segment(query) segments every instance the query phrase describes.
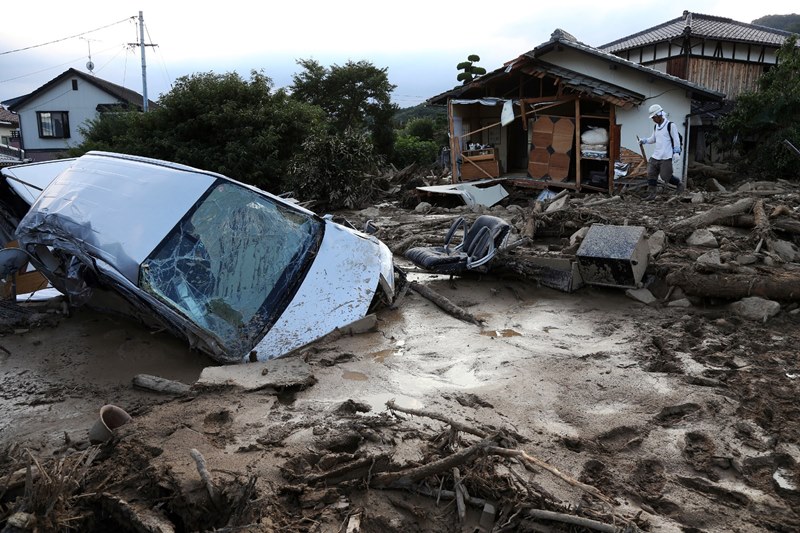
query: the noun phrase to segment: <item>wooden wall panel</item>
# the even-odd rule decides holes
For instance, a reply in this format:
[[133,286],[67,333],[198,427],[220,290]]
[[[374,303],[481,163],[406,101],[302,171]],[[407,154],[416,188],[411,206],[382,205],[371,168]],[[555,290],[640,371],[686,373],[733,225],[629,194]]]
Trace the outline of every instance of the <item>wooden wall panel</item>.
[[728,99],[733,99],[743,92],[756,89],[758,80],[763,72],[763,65],[693,58],[689,62],[686,79],[710,89],[725,93]]

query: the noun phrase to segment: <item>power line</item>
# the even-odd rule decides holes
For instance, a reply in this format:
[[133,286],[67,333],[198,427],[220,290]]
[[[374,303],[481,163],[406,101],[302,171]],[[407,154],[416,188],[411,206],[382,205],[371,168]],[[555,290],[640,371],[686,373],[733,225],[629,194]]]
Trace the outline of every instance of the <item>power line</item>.
[[18,49],[1,52],[0,51],[0,55],[6,55],[12,53],[23,51],[56,43],[78,37],[101,30],[121,23],[128,21],[136,17],[129,17],[127,18],[92,30],[91,30],[67,37],[52,41],[36,45],[34,45]]

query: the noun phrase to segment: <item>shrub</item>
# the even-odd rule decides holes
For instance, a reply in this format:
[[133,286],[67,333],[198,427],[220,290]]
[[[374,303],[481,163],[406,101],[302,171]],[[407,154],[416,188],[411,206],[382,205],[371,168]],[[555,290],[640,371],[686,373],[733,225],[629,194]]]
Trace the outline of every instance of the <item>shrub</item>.
[[348,128],[341,134],[332,134],[321,130],[310,135],[302,145],[303,151],[292,159],[286,184],[301,201],[313,200],[329,209],[352,208],[361,207],[373,198],[373,175],[381,163],[381,158],[377,156],[368,134]]

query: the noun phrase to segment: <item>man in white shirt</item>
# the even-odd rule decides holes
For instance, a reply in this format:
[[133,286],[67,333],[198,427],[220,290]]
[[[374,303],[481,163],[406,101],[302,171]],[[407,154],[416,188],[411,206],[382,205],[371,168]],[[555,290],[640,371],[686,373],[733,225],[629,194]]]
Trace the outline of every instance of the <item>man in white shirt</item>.
[[676,124],[666,119],[663,109],[659,104],[653,104],[649,109],[649,115],[655,124],[653,134],[646,138],[640,139],[640,144],[655,144],[655,148],[648,162],[647,170],[648,176],[648,194],[645,199],[652,200],[657,197],[657,184],[659,175],[664,182],[676,185],[676,194],[682,194],[685,189],[685,185],[680,178],[673,175],[673,168],[679,164],[681,149],[681,137]]

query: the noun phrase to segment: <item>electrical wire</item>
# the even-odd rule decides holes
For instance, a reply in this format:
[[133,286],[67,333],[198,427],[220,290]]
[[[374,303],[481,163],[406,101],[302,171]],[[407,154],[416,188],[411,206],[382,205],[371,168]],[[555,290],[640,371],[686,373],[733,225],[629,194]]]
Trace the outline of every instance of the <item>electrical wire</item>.
[[0,55],[6,55],[12,53],[23,51],[48,45],[53,44],[74,38],[78,37],[104,29],[121,23],[126,22],[134,18],[135,17],[128,17],[124,19],[98,28],[77,34],[52,41],[40,44],[3,52],[0,52]]

